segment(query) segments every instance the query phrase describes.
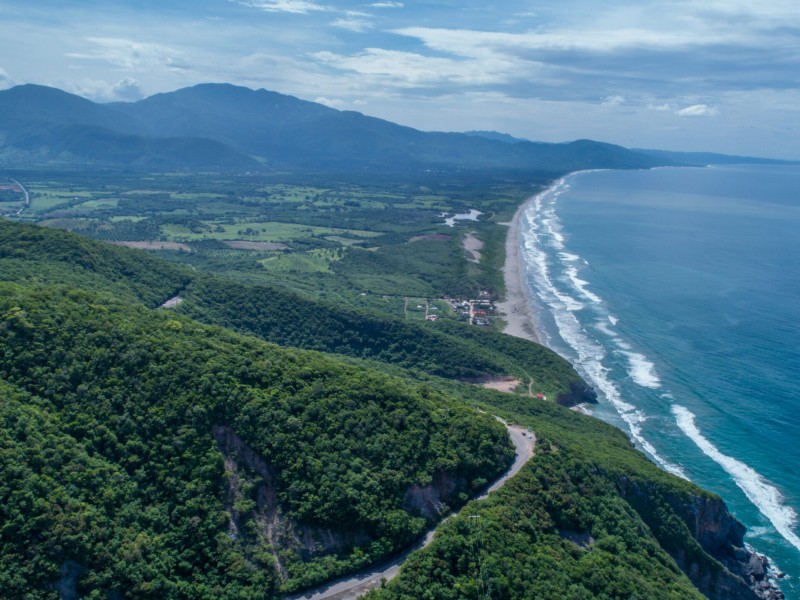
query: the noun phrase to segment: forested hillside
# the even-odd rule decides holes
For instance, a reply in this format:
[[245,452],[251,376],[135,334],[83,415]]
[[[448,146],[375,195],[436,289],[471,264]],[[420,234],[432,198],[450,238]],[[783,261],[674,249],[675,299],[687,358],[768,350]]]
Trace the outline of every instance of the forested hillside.
[[371,311],[350,309],[313,301],[281,288],[248,285],[190,271],[140,252],[99,243],[70,233],[0,221],[0,280],[72,285],[110,293],[117,297],[155,307],[181,291],[184,300],[176,310],[203,322],[231,328],[280,345],[370,359],[450,379],[478,379],[496,376],[515,376],[525,381],[534,380],[537,390],[568,403],[593,400],[592,393],[566,361],[541,345],[479,329],[453,325],[405,322]]
[[[14,598],[276,598],[353,571],[404,548],[447,511],[460,506],[504,469],[513,455],[507,435],[494,416],[524,424],[537,434],[536,454],[515,480],[443,527],[434,545],[414,555],[398,579],[376,593],[379,598],[688,598],[700,592],[712,598],[753,598],[740,526],[719,498],[656,468],[616,428],[542,400],[468,385],[458,379],[499,373],[527,375],[555,394],[573,392],[578,380],[566,363],[539,345],[455,324],[407,323],[377,314],[310,302],[292,294],[209,277],[131,250],[110,246],[66,233],[0,221],[0,588]],[[156,308],[179,290],[185,299],[178,310]]]
[[281,289],[244,285],[208,277],[196,279],[186,291],[178,310],[195,318],[254,335],[281,345],[322,351],[369,359],[450,379],[482,379],[499,376],[515,376],[524,381],[532,380],[535,388],[569,405],[594,400],[593,393],[566,361],[541,345],[481,329],[443,322],[415,324],[364,310],[354,310],[311,301]]
[[[19,455],[4,462],[3,535],[5,577],[22,577],[31,590],[55,580],[66,562],[77,562],[86,573],[79,590],[127,590],[172,594],[181,590],[256,589],[268,579],[274,589],[276,563],[290,586],[313,581],[376,558],[405,545],[423,530],[426,519],[405,500],[412,486],[426,487],[445,477],[449,483],[441,500],[456,506],[498,472],[511,457],[504,429],[492,419],[437,394],[364,369],[346,366],[316,354],[287,351],[169,314],[123,304],[85,291],[4,284],[0,290],[2,351],[0,377],[18,390],[4,401]],[[89,460],[86,472],[76,472],[68,457],[35,439],[59,431],[55,444],[66,444],[76,461]],[[63,486],[64,498],[35,489],[50,477]]]
[[482,503],[469,505],[460,516],[444,525],[432,546],[413,556],[397,579],[368,597],[372,600],[484,598],[604,598],[675,599],[707,597],[717,599],[758,598],[748,585],[758,586],[748,563],[756,558],[743,548],[744,527],[729,514],[722,499],[661,470],[632,448],[624,433],[600,421],[550,404],[483,392],[477,401],[486,409],[515,419],[537,432],[537,455],[512,482]]
[[119,299],[141,303],[149,307],[156,307],[182,289],[194,277],[189,271],[143,253],[131,252],[127,249],[99,243],[80,236],[57,230],[16,224],[0,218],[0,280],[28,284],[60,284],[112,294]]

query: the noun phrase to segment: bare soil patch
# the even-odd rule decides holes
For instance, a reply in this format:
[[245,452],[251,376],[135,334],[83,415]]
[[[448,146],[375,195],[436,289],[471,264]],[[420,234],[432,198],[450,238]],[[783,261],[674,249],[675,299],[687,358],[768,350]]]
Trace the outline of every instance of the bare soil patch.
[[465,250],[470,256],[469,261],[475,263],[479,263],[481,259],[481,251],[484,245],[482,241],[475,237],[473,233],[468,233],[463,240],[463,246]]
[[485,388],[507,393],[514,393],[517,388],[521,384],[521,380],[514,378],[500,378],[500,379],[482,382],[480,385]]

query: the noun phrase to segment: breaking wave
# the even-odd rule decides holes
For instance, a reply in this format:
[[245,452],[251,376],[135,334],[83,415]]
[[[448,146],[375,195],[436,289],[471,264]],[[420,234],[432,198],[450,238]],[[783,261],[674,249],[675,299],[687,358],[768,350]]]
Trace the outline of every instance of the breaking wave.
[[684,406],[674,405],[672,411],[681,430],[699,447],[701,451],[724,469],[748,498],[771,523],[782,537],[800,551],[800,537],[795,531],[797,523],[797,514],[792,508],[784,504],[782,493],[759,473],[744,463],[723,453],[701,433],[695,422],[696,416]]
[[[526,225],[523,229],[523,244],[528,276],[534,280],[536,297],[546,306],[555,323],[559,338],[568,346],[571,363],[613,407],[626,424],[633,440],[664,469],[679,476],[686,478],[682,469],[661,457],[654,446],[642,433],[642,425],[648,418],[644,411],[624,399],[619,387],[612,379],[607,361],[610,353],[603,344],[587,332],[576,314],[588,309],[605,311],[603,298],[588,289],[590,283],[580,278],[577,263],[587,264],[579,255],[565,251],[566,239],[554,207],[559,195],[568,189],[567,179],[561,179],[534,198],[525,214]],[[630,379],[643,387],[654,388],[661,386],[654,365],[643,355],[634,351],[611,330],[618,320],[606,315],[598,329],[610,337],[628,358]]]

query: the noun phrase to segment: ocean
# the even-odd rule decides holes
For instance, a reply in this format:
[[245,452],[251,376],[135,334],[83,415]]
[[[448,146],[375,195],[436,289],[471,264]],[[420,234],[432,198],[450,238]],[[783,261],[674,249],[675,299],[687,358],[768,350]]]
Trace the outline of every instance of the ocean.
[[741,165],[700,168],[662,168],[645,171],[593,171],[576,173],[561,179],[532,201],[521,222],[522,258],[542,341],[570,361],[599,394],[599,403],[591,413],[628,431],[636,446],[663,468],[722,496],[733,514],[748,527],[746,542],[773,561],[773,574],[783,571],[787,576],[777,582],[788,598],[800,599],[800,275],[800,166]]

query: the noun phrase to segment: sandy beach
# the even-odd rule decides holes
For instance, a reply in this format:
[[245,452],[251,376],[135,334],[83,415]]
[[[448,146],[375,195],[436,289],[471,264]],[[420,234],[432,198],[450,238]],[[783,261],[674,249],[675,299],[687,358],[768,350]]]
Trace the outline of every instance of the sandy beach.
[[507,324],[504,330],[507,334],[541,343],[541,339],[535,327],[531,308],[528,298],[529,293],[525,287],[520,254],[520,241],[519,237],[521,216],[534,198],[531,197],[519,207],[510,223],[506,239],[506,256],[503,270],[506,293],[506,299],[497,305],[499,310],[503,313]]

